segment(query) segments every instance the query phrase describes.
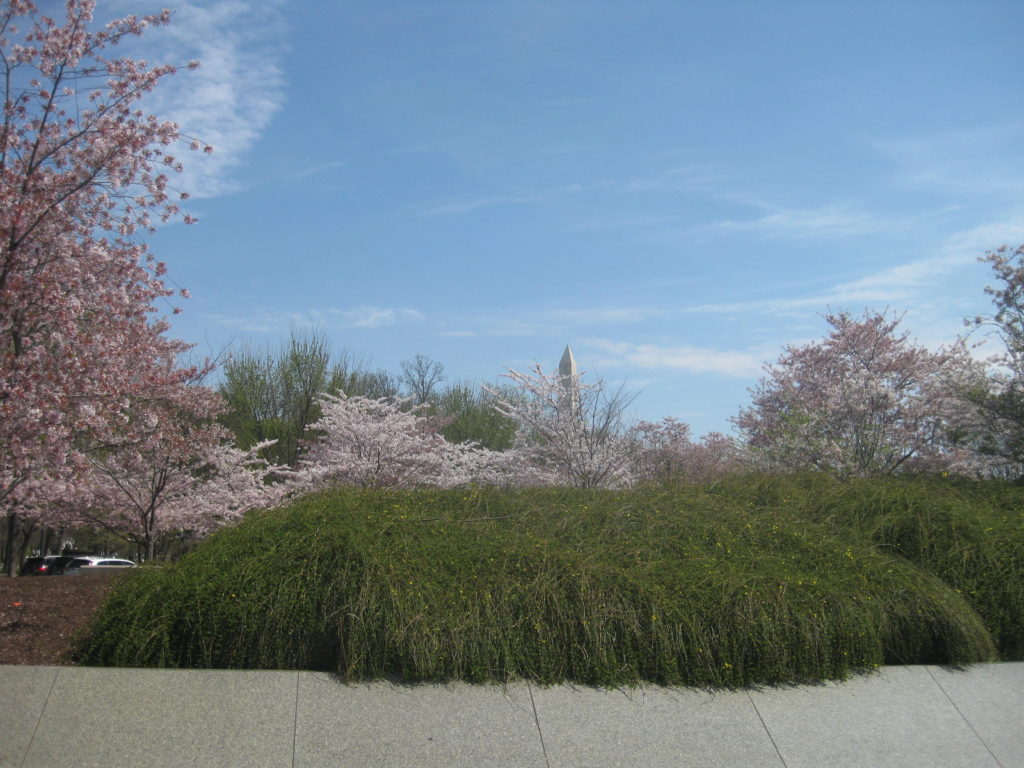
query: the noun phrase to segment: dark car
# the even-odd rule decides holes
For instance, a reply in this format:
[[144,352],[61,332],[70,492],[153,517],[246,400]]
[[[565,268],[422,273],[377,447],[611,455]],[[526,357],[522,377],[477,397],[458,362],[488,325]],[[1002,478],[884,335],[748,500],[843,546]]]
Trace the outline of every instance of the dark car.
[[30,557],[25,560],[20,570],[20,575],[44,575],[48,574],[53,562],[57,559],[57,556],[41,556],[37,557]]
[[76,556],[64,555],[55,558],[49,566],[47,574],[52,575],[64,575],[70,572],[77,572],[73,564],[75,560],[80,559]]

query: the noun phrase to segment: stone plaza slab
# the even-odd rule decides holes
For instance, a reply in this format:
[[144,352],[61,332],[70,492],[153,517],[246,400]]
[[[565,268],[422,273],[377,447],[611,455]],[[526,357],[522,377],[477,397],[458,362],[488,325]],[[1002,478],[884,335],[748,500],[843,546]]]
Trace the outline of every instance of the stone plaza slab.
[[59,667],[0,666],[0,768],[19,766],[35,734],[46,703],[58,673]]
[[928,666],[928,670],[978,736],[986,745],[1003,768],[1024,768],[1024,662],[976,665],[965,670]]
[[788,768],[826,768],[831,765],[851,768],[998,768],[998,763],[923,666],[887,667],[872,675],[858,676],[842,683],[772,688],[751,692],[750,696]]
[[707,692],[690,689],[650,687],[610,690],[564,686],[533,689],[539,723],[551,768],[598,768],[630,765],[659,768],[735,766],[784,767],[746,692]]
[[34,739],[22,764],[24,768],[51,768],[68,765],[85,768],[202,766],[206,768],[249,766],[291,766],[296,702],[297,672],[107,669],[60,667]]
[[311,768],[329,765],[389,767],[412,766],[419,768],[546,767],[527,684],[503,686],[456,683],[445,685],[396,685],[388,683],[344,684],[326,673],[300,673],[297,719],[295,768]]
[[322,765],[448,767],[522,766],[526,767],[709,766],[812,768],[959,767],[1024,768],[1024,663],[1003,663],[954,670],[931,666],[891,667],[841,683],[715,692],[653,686],[615,691],[568,685],[543,687],[523,682],[506,685],[400,685],[388,683],[346,684],[323,672],[157,670],[0,666],[0,768],[115,767],[225,766],[309,768]]

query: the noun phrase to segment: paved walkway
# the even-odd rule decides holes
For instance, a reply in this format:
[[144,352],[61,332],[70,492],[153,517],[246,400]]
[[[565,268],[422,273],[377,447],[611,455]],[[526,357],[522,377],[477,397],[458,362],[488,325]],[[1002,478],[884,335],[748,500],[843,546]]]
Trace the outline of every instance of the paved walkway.
[[928,768],[984,767],[1024,768],[1024,663],[978,665],[962,672],[931,666],[891,667],[844,683],[715,693],[687,689],[654,687],[618,692],[566,686],[545,687],[521,683],[507,686],[343,684],[326,674],[305,672],[183,671],[0,666],[0,766],[26,768],[122,768],[176,766],[218,767],[402,766],[452,768],[492,766],[676,768],[724,766],[798,768],[841,766]]

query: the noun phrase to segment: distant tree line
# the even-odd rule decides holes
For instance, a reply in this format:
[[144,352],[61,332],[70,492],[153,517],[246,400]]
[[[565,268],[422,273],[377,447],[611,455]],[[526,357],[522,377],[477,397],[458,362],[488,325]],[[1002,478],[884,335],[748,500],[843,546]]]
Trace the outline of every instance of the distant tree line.
[[428,417],[445,439],[453,443],[472,442],[491,450],[506,450],[512,446],[517,429],[516,421],[494,409],[495,396],[481,386],[466,381],[446,384],[443,365],[421,354],[401,363],[402,374],[396,375],[382,369],[372,370],[346,349],[334,354],[324,334],[316,329],[293,330],[286,342],[277,347],[257,348],[244,343],[227,357],[218,391],[228,407],[220,422],[231,430],[239,447],[246,449],[262,441],[277,441],[261,452],[270,463],[294,467],[317,434],[313,425],[324,417],[323,396],[391,401],[400,404],[403,410],[415,408]]
[[[845,478],[918,471],[985,477],[1020,478],[1024,458],[1024,247],[986,254],[997,284],[986,289],[993,299],[996,312],[969,322],[978,330],[995,329],[1004,349],[993,360],[978,360],[965,338],[935,352],[914,343],[896,315],[867,312],[859,318],[843,311],[825,316],[830,330],[822,340],[787,348],[751,391],[752,401],[732,419],[736,434],[711,433],[695,440],[688,425],[672,418],[631,424],[626,414],[634,395],[579,375],[548,374],[539,366],[527,373],[508,371],[505,384],[446,383],[443,365],[421,354],[402,362],[399,376],[359,365],[348,352],[332,358],[326,339],[316,331],[294,332],[281,348],[257,351],[245,346],[226,363],[220,391],[229,409],[222,419],[243,449],[265,440],[277,440],[262,453],[267,462],[299,468],[307,451],[331,438],[323,428],[324,403],[330,400],[333,420],[347,407],[364,415],[374,409],[380,414],[374,439],[383,440],[385,415],[395,410],[416,411],[416,431],[441,437],[446,444],[470,444],[489,452],[515,453],[517,463],[536,470],[530,481],[586,487],[626,487],[645,483],[670,484],[710,480],[735,471],[826,471]],[[392,420],[397,436],[411,428]]]

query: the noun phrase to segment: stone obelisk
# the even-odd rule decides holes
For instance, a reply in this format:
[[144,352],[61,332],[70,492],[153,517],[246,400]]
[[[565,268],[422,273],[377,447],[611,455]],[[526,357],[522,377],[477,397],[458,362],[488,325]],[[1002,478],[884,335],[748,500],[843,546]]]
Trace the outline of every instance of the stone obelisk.
[[567,345],[561,358],[559,365],[559,373],[564,382],[567,378],[573,382],[578,374],[576,362],[572,352],[571,347]]
[[576,415],[579,405],[578,372],[576,362],[570,346],[567,345],[559,364],[559,379],[563,392],[561,396],[561,407],[564,413]]

